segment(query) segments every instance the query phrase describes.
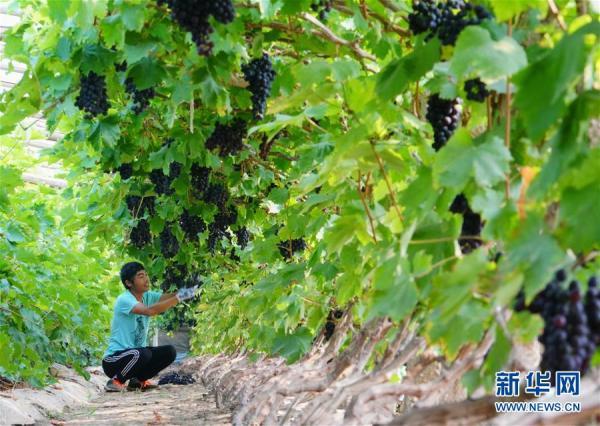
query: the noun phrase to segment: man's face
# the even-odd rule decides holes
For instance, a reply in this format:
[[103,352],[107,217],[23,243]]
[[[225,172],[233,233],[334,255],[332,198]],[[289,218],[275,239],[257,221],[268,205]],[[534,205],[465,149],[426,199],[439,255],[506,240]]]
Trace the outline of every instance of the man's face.
[[145,270],[139,270],[134,277],[133,282],[133,286],[130,287],[131,290],[138,293],[142,293],[148,291],[150,286],[149,279],[148,275]]

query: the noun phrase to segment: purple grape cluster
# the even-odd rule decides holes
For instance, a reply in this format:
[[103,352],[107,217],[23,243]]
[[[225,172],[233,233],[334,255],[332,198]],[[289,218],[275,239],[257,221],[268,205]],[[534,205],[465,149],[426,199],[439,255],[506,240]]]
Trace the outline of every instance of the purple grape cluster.
[[528,310],[533,313],[541,314],[545,324],[543,333],[538,339],[545,346],[540,367],[544,371],[580,371],[583,375],[588,371],[591,359],[599,343],[597,324],[597,310],[600,306],[600,301],[595,277],[590,278],[585,301],[581,291],[579,282],[572,280],[565,289],[567,274],[565,270],[561,269],[555,275],[552,281],[539,293],[535,297],[528,307],[525,303],[524,291],[520,292],[515,303],[515,311]]
[[151,171],[150,176],[150,180],[154,185],[156,193],[160,195],[170,195],[174,193],[174,191],[171,187],[171,184],[180,174],[182,166],[181,164],[173,161],[170,165],[169,175],[165,175],[162,169],[155,169]]
[[171,11],[171,17],[186,31],[190,32],[193,40],[197,48],[198,54],[206,56],[211,55],[213,44],[209,37],[214,30],[209,22],[209,16],[212,15],[216,21],[225,24],[232,22],[235,18],[235,9],[231,0],[216,0],[208,1],[186,0],[160,0],[159,4],[167,4]]
[[91,71],[86,75],[82,76],[80,82],[81,86],[79,95],[76,99],[75,105],[81,110],[86,112],[86,118],[90,118],[107,113],[109,108],[105,77]]
[[183,265],[179,264],[175,264],[167,267],[164,273],[162,287],[163,291],[168,291],[173,283],[178,289],[185,287],[185,280],[188,273],[187,268]]
[[151,242],[152,238],[151,236],[149,223],[144,218],[138,222],[136,226],[132,228],[130,235],[130,239],[133,245],[139,249],[141,249],[145,246]]
[[471,252],[482,244],[481,239],[468,237],[476,237],[480,236],[483,227],[483,223],[480,215],[472,211],[469,205],[467,198],[461,193],[455,197],[449,209],[452,213],[461,214],[463,217],[463,221],[459,243],[462,253],[466,254]]
[[222,209],[216,214],[208,228],[209,232],[207,243],[208,248],[211,253],[214,253],[217,244],[223,237],[228,237],[227,228],[237,222],[237,212],[233,207],[228,210]]
[[243,250],[248,244],[250,235],[246,227],[242,227],[235,232],[237,239],[237,243],[239,247]]
[[191,184],[194,195],[199,198],[203,195],[208,188],[210,175],[210,168],[204,167],[196,163],[191,166]]
[[145,212],[147,212],[152,215],[155,213],[155,201],[156,197],[152,196],[142,198],[142,197],[135,195],[128,195],[126,198],[126,203],[133,217],[139,217],[143,216]]
[[220,157],[224,157],[230,154],[235,154],[243,149],[243,140],[246,136],[247,130],[246,122],[243,120],[238,118],[228,124],[224,124],[217,122],[214,130],[210,137],[205,141],[205,147],[210,150],[218,149]]
[[194,241],[200,233],[206,230],[206,225],[203,219],[200,217],[192,214],[186,209],[182,214],[179,219],[179,223],[186,237],[190,241]]
[[194,378],[190,375],[185,374],[181,374],[174,372],[162,375],[158,382],[159,385],[171,384],[182,385],[188,385],[192,384],[196,382]]
[[311,3],[311,8],[313,11],[318,13],[319,20],[326,23],[328,15],[331,11],[333,6],[333,0],[314,0],[312,4]]
[[462,112],[462,100],[458,98],[450,100],[443,99],[437,94],[433,94],[428,100],[426,117],[433,129],[434,133],[434,141],[433,148],[437,151],[443,147],[450,138],[459,125]]
[[131,78],[127,78],[125,82],[126,86],[125,87],[126,92],[130,94],[133,100],[133,110],[136,115],[138,115],[146,109],[149,105],[151,99],[155,96],[155,92],[154,88],[149,88],[141,90],[138,90],[135,84]]
[[245,79],[249,84],[248,88],[252,94],[253,110],[256,119],[263,119],[266,108],[266,101],[270,94],[272,82],[275,79],[276,73],[272,66],[271,60],[268,54],[264,53],[262,57],[251,60],[249,63],[242,66],[242,70]]
[[131,178],[133,174],[133,165],[130,163],[123,163],[118,169],[118,171],[120,175],[122,180],[127,180]]
[[473,101],[480,102],[484,102],[490,93],[487,89],[486,85],[478,78],[465,81],[464,88],[466,94],[466,98]]
[[217,206],[221,209],[223,209],[228,200],[229,196],[226,188],[221,184],[216,183],[214,184],[210,184],[204,194],[203,200],[209,203],[215,204]]
[[179,243],[176,237],[173,233],[172,228],[172,223],[167,223],[164,228],[160,235],[161,248],[161,252],[165,258],[171,258],[175,256],[179,251]]
[[301,239],[292,239],[278,243],[278,247],[281,255],[284,259],[288,260],[292,258],[293,254],[306,250],[306,243],[304,239],[300,238]]
[[443,45],[454,45],[461,31],[466,27],[470,25],[480,25],[484,20],[493,18],[490,12],[482,6],[478,5],[473,5],[463,0],[447,0],[443,1],[425,0],[421,0],[413,3],[413,12],[408,16],[409,28],[415,34],[428,33],[426,39],[429,39],[437,35]]

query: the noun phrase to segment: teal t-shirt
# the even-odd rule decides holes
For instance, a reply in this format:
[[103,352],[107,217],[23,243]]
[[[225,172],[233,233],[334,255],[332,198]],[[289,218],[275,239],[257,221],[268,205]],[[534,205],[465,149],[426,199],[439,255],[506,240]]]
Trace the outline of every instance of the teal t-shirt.
[[[111,327],[111,332],[108,347],[103,356],[105,358],[120,350],[138,347],[145,347],[147,336],[150,316],[131,313],[132,308],[139,303],[133,294],[129,291],[125,291],[116,299]],[[148,307],[158,302],[162,294],[160,291],[146,291],[142,297],[142,303]]]

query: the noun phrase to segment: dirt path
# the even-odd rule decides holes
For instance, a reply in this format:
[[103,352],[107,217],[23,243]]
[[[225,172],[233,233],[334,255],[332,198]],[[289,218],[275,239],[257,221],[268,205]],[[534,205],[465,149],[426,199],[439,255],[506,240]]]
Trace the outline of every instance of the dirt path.
[[85,406],[68,409],[53,421],[53,425],[129,425],[133,424],[146,425],[230,425],[230,412],[216,407],[215,397],[200,383],[189,385],[163,385],[158,389],[145,392],[140,391],[116,393],[104,393]]

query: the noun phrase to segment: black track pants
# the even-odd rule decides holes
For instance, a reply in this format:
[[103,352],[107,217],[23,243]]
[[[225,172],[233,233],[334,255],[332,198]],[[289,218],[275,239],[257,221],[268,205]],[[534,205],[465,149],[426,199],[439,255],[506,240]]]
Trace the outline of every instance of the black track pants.
[[133,377],[137,378],[141,381],[150,379],[173,362],[176,357],[176,351],[173,345],[163,345],[165,346],[132,348],[116,352],[110,356],[103,359],[102,364],[103,369],[106,375],[111,378],[116,378],[123,382]]

